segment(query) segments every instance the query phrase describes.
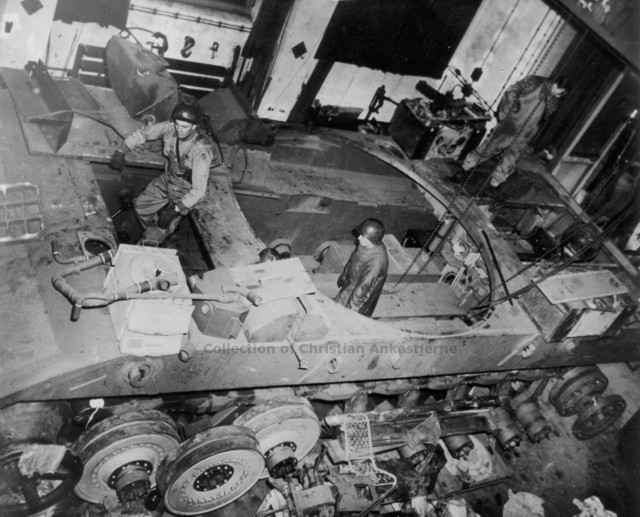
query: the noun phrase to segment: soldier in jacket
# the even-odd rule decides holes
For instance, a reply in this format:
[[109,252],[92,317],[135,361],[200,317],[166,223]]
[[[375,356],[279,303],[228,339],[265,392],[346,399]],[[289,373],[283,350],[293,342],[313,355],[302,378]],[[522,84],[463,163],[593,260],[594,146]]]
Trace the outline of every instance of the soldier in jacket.
[[385,231],[383,224],[379,220],[370,218],[362,222],[357,229],[359,233],[357,245],[338,280],[339,293],[336,297],[335,301],[365,316],[372,316],[386,280],[389,260],[386,248],[382,241]]

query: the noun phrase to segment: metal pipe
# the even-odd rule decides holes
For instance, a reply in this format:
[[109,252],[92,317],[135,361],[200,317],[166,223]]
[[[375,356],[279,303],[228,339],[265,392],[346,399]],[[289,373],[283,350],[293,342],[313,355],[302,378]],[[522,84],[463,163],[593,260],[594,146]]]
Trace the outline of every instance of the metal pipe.
[[495,267],[497,271],[504,290],[510,304],[512,306],[514,305],[504,277],[490,240],[485,230],[482,230],[482,233],[486,241],[487,246],[489,249]]
[[[103,307],[115,302],[136,299],[146,300],[171,299],[185,299],[214,301],[222,303],[234,303],[238,297],[236,292],[234,296],[224,295],[200,294],[189,294],[161,292],[149,292],[157,289],[162,290],[160,285],[165,284],[169,286],[176,285],[177,282],[171,282],[171,276],[158,277],[153,281],[147,281],[129,287],[124,290],[113,293],[106,293],[94,292],[82,293],[66,283],[59,283],[53,286],[68,298],[74,304],[71,321],[78,321],[81,308],[90,308]],[[143,291],[134,291],[141,285],[145,287]]]
[[231,23],[197,16],[182,14],[178,11],[172,12],[170,11],[131,4],[129,8],[132,11],[137,11],[148,14],[168,17],[177,20],[183,20],[190,21],[220,28],[234,30],[241,32],[250,32],[252,28],[248,25]]
[[[257,306],[263,303],[262,299],[257,293],[246,288],[237,287],[223,286],[222,288],[224,293],[235,293],[240,295],[244,297],[253,304]],[[205,299],[210,299],[209,297]]]
[[222,303],[232,303],[238,300],[238,293],[231,293],[236,296],[205,294],[195,294],[187,293],[189,294],[169,293],[149,293],[145,294],[137,293],[129,293],[129,297],[121,299],[184,299],[197,300],[214,301]]
[[75,264],[88,261],[88,260],[93,257],[85,255],[74,256],[69,258],[63,258],[61,252],[61,246],[57,240],[53,240],[51,243],[52,254],[54,259],[57,263],[65,265],[68,264]]
[[73,305],[71,316],[71,321],[78,321],[82,307],[82,300],[85,295],[82,294],[66,282],[65,277],[74,274],[78,275],[82,272],[100,265],[110,263],[114,257],[114,253],[111,249],[94,257],[88,259],[82,264],[74,264],[67,267],[52,277],[52,286],[70,300]]
[[[60,259],[70,264],[52,277],[52,286],[62,294],[73,304],[70,321],[78,321],[82,309],[89,307],[103,307],[117,301],[133,299],[184,299],[216,301],[222,303],[232,303],[237,300],[239,292],[229,290],[234,296],[227,295],[189,294],[167,293],[168,289],[179,282],[179,278],[176,273],[157,277],[134,284],[114,293],[92,292],[81,292],[67,282],[65,278],[73,274],[78,275],[85,271],[101,265],[111,264],[115,254],[111,249],[94,257],[74,257],[70,259]],[[255,293],[243,289],[247,298],[257,305],[261,300]],[[55,257],[60,258],[59,245],[54,241],[51,246]],[[156,290],[164,292],[150,292]],[[83,262],[78,264],[78,260]]]
[[457,221],[451,212],[447,212],[438,223],[438,225],[434,232],[431,234],[430,239],[423,248],[423,249],[429,253],[434,253],[438,251],[444,241],[448,236]]

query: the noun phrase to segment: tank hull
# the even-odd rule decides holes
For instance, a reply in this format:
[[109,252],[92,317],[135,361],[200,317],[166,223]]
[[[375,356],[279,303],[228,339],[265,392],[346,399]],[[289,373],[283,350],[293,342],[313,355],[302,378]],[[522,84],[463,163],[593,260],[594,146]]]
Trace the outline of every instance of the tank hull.
[[[121,354],[107,310],[102,309],[84,310],[79,321],[69,321],[69,306],[59,301],[60,294],[49,288],[43,298],[48,320],[53,321],[53,355],[46,360],[47,368],[33,372],[33,364],[14,362],[0,392],[2,406],[21,401],[147,395],[274,387],[386,382],[433,377],[506,372],[523,369],[554,368],[640,359],[637,328],[624,328],[611,334],[548,340],[532,314],[548,309],[548,303],[536,298],[498,304],[474,322],[463,324],[449,317],[397,316],[370,319],[356,314],[334,302],[336,273],[309,273],[313,302],[329,323],[327,333],[317,338],[251,340],[242,335],[229,340],[205,333],[192,322],[188,337],[192,346],[188,363],[175,356],[139,357]],[[265,243],[259,239],[237,201],[233,175],[211,175],[209,188],[212,193],[193,214],[212,263],[220,273],[252,262]],[[482,235],[489,235],[503,275],[510,278],[522,268],[522,263],[496,233],[485,214],[462,195],[448,208],[459,217],[469,239],[478,244],[496,298],[500,292],[498,271]],[[381,147],[333,135],[322,135],[323,142],[343,142],[393,167],[429,192],[431,202],[442,209],[453,196],[453,189],[433,169],[401,160]],[[417,297],[401,294],[392,299],[401,314],[414,309]],[[61,266],[51,262],[37,270],[40,282],[45,283]],[[95,286],[105,281],[103,270],[90,270],[83,281]],[[47,246],[33,249],[33,260],[45,263],[50,252]],[[222,279],[202,288],[206,292],[221,292],[225,283]],[[512,285],[512,290],[527,283],[530,277],[524,276]],[[424,310],[437,309],[445,300],[436,300]],[[144,371],[144,382],[135,382],[140,371]]]

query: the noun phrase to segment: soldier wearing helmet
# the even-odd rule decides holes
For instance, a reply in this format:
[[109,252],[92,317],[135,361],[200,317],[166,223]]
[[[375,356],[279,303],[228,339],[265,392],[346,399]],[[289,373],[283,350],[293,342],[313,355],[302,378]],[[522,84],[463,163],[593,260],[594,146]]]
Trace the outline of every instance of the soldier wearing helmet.
[[167,159],[164,173],[151,181],[134,201],[135,211],[144,229],[144,233],[140,241],[159,245],[175,230],[181,219],[205,196],[210,167],[220,165],[222,161],[210,137],[199,130],[200,112],[196,106],[180,102],[174,109],[169,120],[140,128],[127,137],[111,158],[110,166],[114,169],[121,171],[124,166],[126,153],[143,145],[146,141],[162,139],[162,153]]
[[365,316],[371,316],[380,297],[387,275],[389,261],[387,251],[382,239],[385,233],[384,226],[380,220],[369,218],[362,222],[356,229],[358,236],[358,243],[338,280],[339,293],[336,297],[335,301]]

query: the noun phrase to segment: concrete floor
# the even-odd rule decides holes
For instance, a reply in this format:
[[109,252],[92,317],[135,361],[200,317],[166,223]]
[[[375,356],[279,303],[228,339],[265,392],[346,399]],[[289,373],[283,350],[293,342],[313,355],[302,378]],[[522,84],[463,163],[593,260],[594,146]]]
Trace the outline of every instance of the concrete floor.
[[497,486],[466,493],[464,497],[474,510],[484,517],[502,516],[502,507],[508,498],[509,487],[514,492],[527,491],[544,499],[545,517],[562,517],[579,515],[580,511],[572,502],[574,498],[582,501],[591,496],[597,496],[607,510],[613,511],[620,517],[637,517],[640,513],[640,508],[632,506],[632,493],[640,491],[640,479],[629,479],[617,450],[622,427],[640,407],[640,370],[633,370],[626,364],[610,364],[599,366],[610,380],[606,393],[618,393],[626,399],[627,407],[621,419],[600,435],[585,441],[576,440],[570,429],[576,417],[560,417],[548,401],[546,391],[540,399],[540,409],[550,423],[554,431],[550,438],[534,445],[525,438],[514,452],[501,454],[512,473],[512,478]]

